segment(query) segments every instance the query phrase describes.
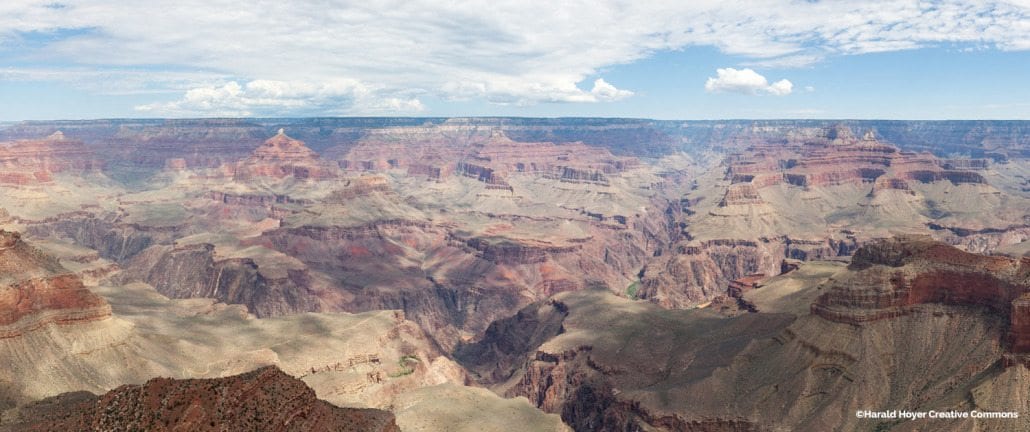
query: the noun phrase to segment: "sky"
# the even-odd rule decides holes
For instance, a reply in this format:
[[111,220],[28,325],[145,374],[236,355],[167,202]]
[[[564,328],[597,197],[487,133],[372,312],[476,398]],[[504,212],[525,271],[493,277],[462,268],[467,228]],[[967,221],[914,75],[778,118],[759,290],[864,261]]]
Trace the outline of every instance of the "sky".
[[145,117],[456,116],[625,117],[668,119],[808,118],[900,119],[1030,119],[1030,0],[986,1],[709,1],[590,0],[586,1],[284,0],[3,0],[0,4],[0,121]]

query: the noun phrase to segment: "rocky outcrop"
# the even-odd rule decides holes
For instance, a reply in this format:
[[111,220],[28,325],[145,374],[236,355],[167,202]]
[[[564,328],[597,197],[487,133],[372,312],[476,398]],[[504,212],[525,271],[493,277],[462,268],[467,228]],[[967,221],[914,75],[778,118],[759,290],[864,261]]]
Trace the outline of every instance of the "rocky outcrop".
[[44,400],[20,409],[20,417],[13,423],[0,429],[15,431],[88,430],[137,430],[160,431],[189,430],[206,431],[229,430],[296,431],[352,431],[399,432],[392,413],[386,411],[371,409],[340,408],[318,399],[314,391],[301,381],[287,375],[273,365],[239,375],[224,378],[178,380],[167,378],[155,378],[142,385],[125,385],[100,396],[84,392],[66,394]]
[[760,204],[764,203],[757,189],[751,183],[738,183],[729,186],[722,200],[719,204],[720,207],[754,204]]
[[271,208],[275,205],[288,204],[309,204],[311,201],[300,199],[294,199],[287,195],[271,194],[273,195],[263,194],[241,194],[216,191],[212,191],[207,195],[213,200],[225,204],[243,206],[254,206]]
[[57,260],[24,243],[18,233],[0,230],[0,339],[20,336],[25,333],[52,324],[63,325],[102,320],[111,316],[111,309],[107,302],[87,289],[80,278],[61,266]]
[[480,252],[480,258],[501,265],[515,265],[541,263],[556,255],[574,253],[582,247],[576,245],[568,246],[559,246],[543,244],[534,244],[534,242],[493,241],[486,239],[475,237],[463,241],[466,245]]
[[[590,183],[604,186],[608,186],[609,182],[606,176],[601,172],[589,170],[579,169],[571,167],[560,167],[561,172],[558,178],[562,181],[576,183]],[[621,166],[617,166],[612,170],[616,172],[624,168]]]
[[761,281],[768,278],[763,274],[746,275],[745,277],[736,279],[730,282],[727,289],[727,295],[734,298],[743,298],[744,294],[758,288]]
[[346,205],[356,198],[369,196],[375,194],[388,194],[393,192],[388,179],[379,175],[365,175],[357,178],[347,180],[343,187],[335,190],[327,197],[321,201],[333,204]]
[[822,240],[796,239],[784,236],[772,238],[761,237],[755,240],[731,239],[717,239],[702,241],[682,241],[671,246],[670,250],[650,260],[641,272],[641,287],[637,297],[649,300],[665,307],[676,308],[690,307],[710,300],[725,293],[731,281],[756,274],[773,275],[781,274],[784,259],[805,260],[821,260],[850,255],[858,246],[854,238],[845,237]]
[[998,256],[986,256],[969,253],[924,237],[900,237],[876,242],[862,247],[855,254],[849,267],[852,272],[829,282],[824,288],[827,292],[819,297],[812,305],[812,313],[832,321],[857,324],[897,317],[909,313],[920,305],[931,303],[986,307],[1001,315],[1009,315],[1012,348],[1022,352],[1030,341],[1026,335],[1026,293],[1030,292],[1030,258],[1016,259]]
[[27,227],[26,234],[38,237],[47,237],[52,236],[69,239],[75,243],[98,251],[101,257],[118,262],[125,262],[151,246],[159,244],[171,244],[177,236],[182,235],[179,227],[152,227],[118,222],[115,217],[87,214],[83,215],[69,215],[51,220],[37,222]]
[[514,316],[493,322],[487,329],[481,340],[474,343],[459,344],[454,351],[454,357],[473,373],[477,374],[479,379],[489,382],[503,382],[510,378],[528,355],[534,352],[540,344],[564,332],[563,321],[568,312],[567,306],[560,302],[552,301],[543,303],[535,303],[520,310]]
[[215,249],[213,245],[204,243],[179,247],[155,246],[142,252],[126,264],[128,276],[148,283],[170,298],[214,298],[226,303],[246,305],[249,311],[259,317],[265,317],[323,310],[321,302],[312,291],[312,279],[306,269],[288,269],[279,277],[270,276],[263,272],[252,259],[246,258],[215,259]]
[[504,189],[509,189],[510,185],[498,174],[491,168],[467,162],[458,162],[455,167],[454,172],[459,175],[475,179],[488,185],[488,187]]
[[1030,293],[1024,293],[1019,297],[1012,301],[1010,315],[1010,338],[1011,350],[1016,353],[1021,353],[1030,354]]
[[877,178],[873,185],[873,187],[869,194],[871,196],[876,196],[879,192],[891,190],[895,190],[902,191],[909,195],[915,195],[915,193],[910,187],[908,183],[905,179],[885,176]]
[[234,179],[240,181],[256,178],[266,177],[279,179],[289,177],[300,180],[322,180],[336,177],[340,174],[336,165],[321,160],[318,154],[306,147],[304,143],[288,137],[281,128],[277,135],[267,140],[260,146],[247,158],[237,164],[235,170]]

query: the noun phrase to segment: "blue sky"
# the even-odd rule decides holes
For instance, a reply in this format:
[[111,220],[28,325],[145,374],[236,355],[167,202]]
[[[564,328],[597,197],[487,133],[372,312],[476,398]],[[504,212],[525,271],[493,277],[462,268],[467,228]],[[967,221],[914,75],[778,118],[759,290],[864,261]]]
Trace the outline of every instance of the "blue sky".
[[887,1],[883,2],[813,1],[670,2],[572,1],[561,2],[453,1],[356,2],[329,0],[251,2],[245,10],[231,0],[157,0],[128,5],[114,0],[6,0],[0,7],[0,120],[147,117],[385,115],[446,116],[600,116],[675,119],[768,118],[1030,119],[1030,1]]

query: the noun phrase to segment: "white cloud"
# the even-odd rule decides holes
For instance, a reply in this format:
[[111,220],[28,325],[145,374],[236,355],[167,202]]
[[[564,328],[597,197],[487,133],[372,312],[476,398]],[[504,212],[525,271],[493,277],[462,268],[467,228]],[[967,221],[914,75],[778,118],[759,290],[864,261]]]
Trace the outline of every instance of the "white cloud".
[[374,90],[356,81],[339,79],[320,83],[294,81],[254,80],[241,85],[233,80],[219,86],[198,87],[188,90],[182,98],[176,101],[141,105],[136,107],[136,111],[169,116],[189,116],[201,114],[224,116],[275,116],[283,113],[312,114],[399,113],[413,114],[423,111],[424,107],[418,99],[381,96]]
[[792,91],[793,85],[790,81],[785,79],[769,84],[766,78],[753,70],[748,68],[738,70],[733,68],[718,68],[716,77],[709,77],[705,84],[705,90],[709,92],[731,92],[754,95],[765,94],[780,96],[789,95]]
[[596,80],[590,93],[599,101],[611,101],[623,99],[632,96],[633,92],[631,91],[619,89],[608,83],[603,79],[600,78]]
[[[1002,50],[1030,50],[1030,6],[1023,0],[1000,1],[978,0],[882,0],[861,2],[780,0],[631,2],[616,0],[577,0],[558,2],[515,0],[495,0],[374,2],[350,0],[255,0],[242,5],[236,0],[152,0],[141,2],[110,0],[57,0],[63,7],[54,7],[54,0],[4,0],[0,5],[0,68],[24,59],[36,64],[67,62],[80,69],[166,68],[162,72],[207,75],[177,81],[163,89],[183,91],[181,83],[194,82],[189,88],[208,90],[236,82],[270,81],[318,86],[337,80],[357,81],[369,91],[364,97],[335,97],[347,112],[361,113],[363,109],[411,109],[419,98],[478,99],[507,104],[529,104],[549,102],[603,102],[628,98],[630,90],[613,89],[599,75],[606,67],[633,62],[659,51],[710,45],[726,53],[745,57],[744,66],[759,68],[803,67],[830,57],[955,43]],[[291,87],[278,96],[241,84],[243,96],[226,96],[219,100],[301,100],[313,105],[333,98],[295,97],[309,92]],[[769,87],[781,93],[787,88],[778,82]],[[146,90],[158,90],[161,83],[149,83]],[[182,106],[191,105],[184,94]]]

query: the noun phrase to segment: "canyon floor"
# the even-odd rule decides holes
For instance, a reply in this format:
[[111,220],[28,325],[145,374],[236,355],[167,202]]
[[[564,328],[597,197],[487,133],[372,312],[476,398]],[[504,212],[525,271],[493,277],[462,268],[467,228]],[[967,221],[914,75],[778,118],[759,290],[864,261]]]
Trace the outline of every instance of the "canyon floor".
[[[618,430],[1027,430],[1030,409],[1030,127],[1027,122],[874,122],[767,121],[687,122],[605,119],[453,119],[119,120],[15,123],[0,129],[0,352],[0,430],[43,430],[54,425],[158,425],[169,427],[236,421],[249,426],[253,408],[279,420],[304,412],[317,430],[368,420],[384,430]],[[893,409],[1015,411],[1019,419],[883,421],[856,418],[855,411]],[[248,408],[236,396],[215,398],[208,387],[248,388],[252,380],[298,394],[293,412],[275,402]],[[203,401],[196,409],[170,404],[127,404],[126,394],[179,395]],[[200,408],[218,405],[236,413],[210,413]],[[96,413],[126,412],[120,420]]]

